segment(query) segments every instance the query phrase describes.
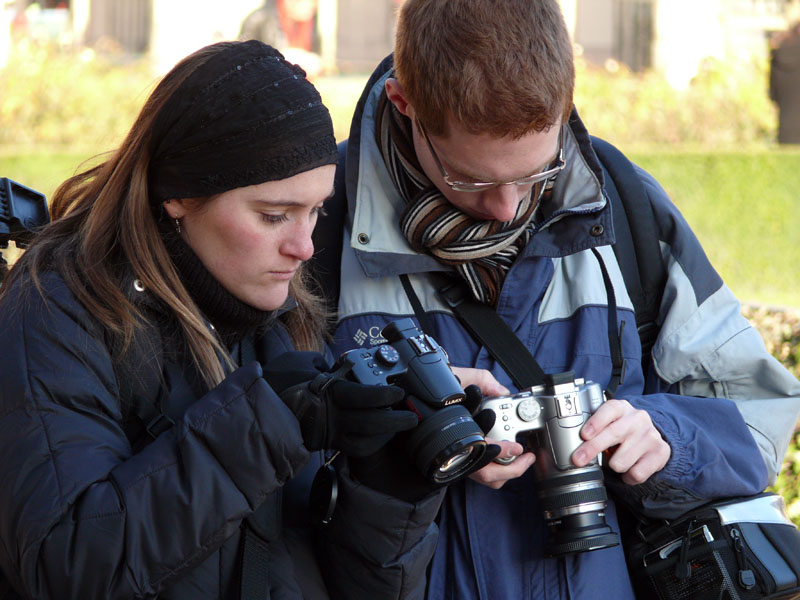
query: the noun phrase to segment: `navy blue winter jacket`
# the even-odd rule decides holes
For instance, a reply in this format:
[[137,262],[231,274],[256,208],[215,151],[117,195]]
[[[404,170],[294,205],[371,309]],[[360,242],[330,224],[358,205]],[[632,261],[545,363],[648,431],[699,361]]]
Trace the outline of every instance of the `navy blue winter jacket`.
[[[423,592],[425,570],[435,547],[435,527],[430,525],[442,499],[440,494],[411,506],[360,486],[341,473],[337,517],[320,539],[322,560],[317,560],[301,526],[312,468],[301,471],[309,461],[295,417],[261,377],[261,364],[250,361],[207,394],[186,356],[186,346],[175,339],[168,321],[143,291],[128,290],[133,302],[149,311],[161,334],[164,382],[155,390],[140,384],[139,395],[121,402],[120,385],[105,332],[55,273],[42,277],[45,300],[32,288],[24,295],[17,284],[0,309],[0,530],[0,568],[20,597],[65,600],[153,598],[195,600],[237,598],[237,573],[242,525],[245,519],[269,545],[268,576],[271,600],[328,597],[318,584],[321,565],[332,598],[420,598]],[[131,407],[136,402],[158,404],[176,424],[136,452],[129,438]],[[277,324],[255,342],[255,356],[263,363],[292,348],[286,331]],[[137,378],[136,368],[126,376]]]

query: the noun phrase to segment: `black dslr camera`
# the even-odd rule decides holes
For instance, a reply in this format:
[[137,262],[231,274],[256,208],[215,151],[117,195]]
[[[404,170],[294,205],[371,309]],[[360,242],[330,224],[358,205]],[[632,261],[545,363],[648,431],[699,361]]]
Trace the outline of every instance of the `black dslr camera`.
[[605,522],[605,512],[607,497],[602,470],[597,459],[580,468],[573,465],[571,459],[573,452],[583,443],[579,430],[604,401],[603,391],[598,384],[574,378],[572,371],[545,377],[545,383],[514,395],[486,398],[480,409],[491,409],[496,415],[495,426],[486,436],[492,439],[518,441],[537,456],[534,466],[537,483],[537,491],[549,533],[545,549],[547,555],[556,556],[611,547],[619,544],[618,536]]
[[10,241],[14,241],[17,247],[22,248],[26,247],[35,234],[35,230],[49,222],[49,214],[46,200],[44,195],[7,178],[0,178],[0,281],[7,271],[7,264],[2,255],[2,250],[7,249]]
[[404,405],[397,407],[415,412],[420,420],[418,426],[406,433],[405,446],[410,456],[425,477],[433,483],[451,483],[474,471],[486,451],[486,444],[483,433],[466,408],[461,403],[465,395],[458,380],[450,369],[447,355],[434,339],[418,330],[411,319],[402,319],[387,324],[381,332],[388,342],[371,349],[357,349],[346,352],[337,360],[336,369],[350,367],[346,377],[363,384],[396,385],[407,391]]

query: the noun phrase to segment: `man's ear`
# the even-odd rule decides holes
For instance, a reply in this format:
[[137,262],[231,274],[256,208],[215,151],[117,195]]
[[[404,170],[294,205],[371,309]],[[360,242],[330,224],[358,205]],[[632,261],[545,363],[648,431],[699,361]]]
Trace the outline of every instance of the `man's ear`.
[[385,88],[388,99],[393,103],[400,113],[409,118],[412,118],[414,110],[407,100],[401,84],[394,78],[389,77],[385,83]]

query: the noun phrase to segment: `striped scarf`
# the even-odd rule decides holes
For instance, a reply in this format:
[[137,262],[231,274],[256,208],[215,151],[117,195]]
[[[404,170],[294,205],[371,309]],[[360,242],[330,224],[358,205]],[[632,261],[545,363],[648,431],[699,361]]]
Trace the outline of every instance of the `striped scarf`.
[[513,220],[506,223],[478,220],[467,215],[451,204],[436,186],[431,183],[420,166],[413,147],[410,119],[402,115],[387,98],[384,91],[379,101],[377,136],[385,164],[394,183],[406,203],[400,222],[401,230],[415,251],[429,254],[441,263],[453,266],[466,283],[475,299],[484,304],[495,306],[505,277],[520,251],[526,246],[533,232],[531,220],[535,207],[545,188],[544,182],[536,183],[529,194],[521,200]]

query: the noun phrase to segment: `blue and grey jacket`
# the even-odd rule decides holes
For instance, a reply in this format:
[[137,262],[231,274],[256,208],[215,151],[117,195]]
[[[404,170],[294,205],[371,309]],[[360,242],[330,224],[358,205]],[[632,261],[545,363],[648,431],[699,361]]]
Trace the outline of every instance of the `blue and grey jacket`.
[[[657,182],[648,173],[636,168],[656,211],[661,251],[669,275],[658,319],[660,332],[653,349],[653,366],[644,374],[632,307],[613,250],[614,235],[600,168],[585,129],[578,118],[571,119],[565,146],[567,168],[559,175],[550,198],[537,209],[535,234],[506,277],[496,309],[547,373],[573,371],[578,376],[607,386],[612,369],[608,340],[608,298],[599,262],[591,250],[596,247],[613,281],[618,322],[626,322],[621,343],[627,371],[616,395],[645,410],[672,450],[667,466],[642,485],[628,486],[607,475],[612,495],[651,516],[674,516],[708,499],[757,493],[775,479],[800,411],[800,384],[766,350],[758,332],[741,316],[739,303],[709,263],[692,231]],[[433,279],[450,268],[412,250],[397,226],[404,202],[391,182],[375,139],[375,107],[391,63],[385,61],[373,76],[359,103],[348,144],[345,172],[348,206],[341,262],[341,284],[334,352],[383,343],[379,332],[388,321],[415,315],[398,276],[406,273],[432,323],[434,337],[448,351],[452,365],[487,369],[503,384],[514,390],[511,380],[484,348],[476,342],[436,295]],[[555,559],[543,557],[545,527],[532,470],[496,491],[469,480],[450,486],[439,518],[440,533],[428,584],[427,598],[512,598],[516,599],[633,598],[622,550],[617,547]],[[606,517],[616,530],[617,509],[612,498]]]

